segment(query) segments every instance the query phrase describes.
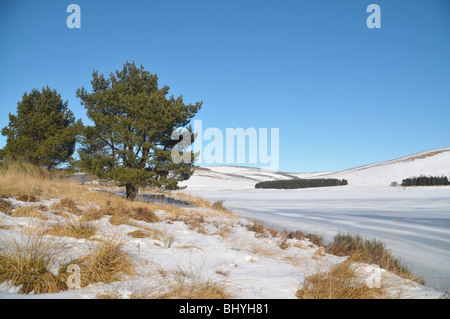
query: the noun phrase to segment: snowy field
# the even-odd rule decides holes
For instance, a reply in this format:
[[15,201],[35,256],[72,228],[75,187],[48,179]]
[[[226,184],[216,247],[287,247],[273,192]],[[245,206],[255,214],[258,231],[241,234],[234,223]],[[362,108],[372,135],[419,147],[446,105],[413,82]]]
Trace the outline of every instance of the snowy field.
[[[224,200],[224,205],[232,209],[233,214],[214,209],[211,205],[194,207],[150,206],[158,217],[158,221],[145,221],[128,214],[126,220],[119,214],[121,205],[118,198],[111,199],[94,184],[81,186],[75,183],[70,186],[79,197],[63,204],[66,194],[54,193],[55,197],[43,198],[36,202],[28,202],[12,197],[2,197],[4,210],[0,212],[0,242],[5,248],[12,239],[26,253],[26,243],[35,236],[51,244],[50,254],[58,257],[50,263],[48,271],[57,276],[62,273],[61,265],[76,264],[104,244],[118,239],[123,243],[123,251],[133,262],[134,274],[122,274],[117,281],[106,283],[99,281],[55,293],[33,294],[20,294],[22,287],[10,281],[0,282],[0,299],[11,298],[130,298],[134,297],[147,298],[182,298],[202,287],[220,287],[232,298],[272,298],[293,299],[304,284],[307,277],[327,270],[347,259],[328,254],[308,239],[287,239],[266,231],[266,236],[257,235],[250,217],[276,228],[320,233],[328,240],[339,231],[348,231],[383,240],[393,252],[426,279],[427,287],[389,273],[383,273],[383,286],[387,296],[397,298],[442,298],[444,289],[449,289],[450,207],[450,187],[408,188],[386,186],[387,182],[415,175],[414,170],[427,170],[427,174],[450,176],[450,149],[445,149],[352,170],[346,172],[301,174],[270,172],[257,169],[224,166],[211,169],[198,169],[183,192],[192,193],[213,201]],[[296,176],[324,176],[338,175],[349,180],[349,186],[295,190],[254,190],[255,181],[292,178]],[[94,233],[80,238],[68,233],[55,233],[50,230],[73,225],[87,226],[92,222]],[[379,268],[375,266],[355,263],[358,279],[364,282]],[[93,211],[100,214],[88,222],[83,222]],[[371,174],[378,177],[376,185],[369,184]],[[68,190],[64,184],[52,186]],[[140,199],[158,198],[158,194]]]
[[[326,240],[330,240],[337,232],[357,233],[365,237],[378,239],[386,243],[389,249],[415,272],[426,280],[427,285],[441,289],[450,289],[450,187],[420,187],[406,188],[389,186],[393,182],[401,183],[403,178],[422,175],[450,176],[450,147],[416,154],[393,160],[338,172],[299,174],[270,172],[252,168],[226,166],[210,167],[199,170],[186,184],[186,191],[211,200],[224,200],[224,205],[232,210],[236,214],[261,221],[266,225],[289,230],[298,229],[323,235]],[[349,186],[291,190],[265,190],[253,188],[256,182],[266,180],[293,178],[291,177],[314,177],[348,179]]]

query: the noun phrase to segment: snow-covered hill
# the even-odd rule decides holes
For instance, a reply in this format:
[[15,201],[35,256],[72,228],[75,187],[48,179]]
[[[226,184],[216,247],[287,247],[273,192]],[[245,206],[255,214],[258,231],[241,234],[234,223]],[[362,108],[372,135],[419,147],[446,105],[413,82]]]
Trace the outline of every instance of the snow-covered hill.
[[[300,229],[321,234],[326,238],[330,238],[339,232],[350,232],[385,242],[391,250],[413,269],[433,287],[449,289],[450,285],[449,256],[450,246],[450,186],[420,187],[390,187],[392,182],[401,183],[404,178],[423,175],[432,176],[450,176],[450,148],[442,148],[418,153],[395,159],[336,172],[298,173],[284,173],[261,170],[256,168],[225,166],[213,166],[197,169],[191,179],[183,183],[189,187],[184,191],[212,200],[223,200],[225,206],[240,216],[258,220],[273,227],[291,229]],[[255,184],[260,181],[292,178],[335,178],[348,180],[349,184],[345,186],[287,190],[263,189],[254,189]]]
[[237,166],[216,166],[200,167],[196,169],[194,175],[187,181],[180,184],[188,187],[188,189],[246,189],[253,188],[256,183],[262,181],[301,178],[330,178],[347,179],[350,187],[364,188],[379,187],[387,187],[393,182],[401,183],[402,179],[414,176],[426,175],[439,176],[450,176],[450,147],[431,150],[418,153],[396,159],[367,165],[336,172],[292,173],[278,172],[256,168]]

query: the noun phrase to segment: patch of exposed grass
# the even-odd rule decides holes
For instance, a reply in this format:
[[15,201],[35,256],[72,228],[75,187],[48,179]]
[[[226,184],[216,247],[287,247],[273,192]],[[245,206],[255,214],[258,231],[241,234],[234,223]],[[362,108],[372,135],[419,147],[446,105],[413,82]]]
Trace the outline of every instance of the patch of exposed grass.
[[190,284],[181,284],[171,287],[170,291],[158,297],[158,299],[230,299],[232,296],[226,291],[226,287],[222,284],[217,282],[211,281],[206,281],[204,282],[198,282]]
[[13,208],[13,207],[12,203],[8,201],[1,198],[0,199],[0,211],[6,214],[10,214]]
[[97,231],[97,227],[94,221],[79,221],[74,219],[70,219],[66,221],[52,227],[48,229],[43,233],[46,235],[50,235],[62,237],[71,237],[79,239],[83,238],[86,239],[94,235]]
[[104,216],[104,212],[99,209],[91,208],[86,209],[88,210],[83,211],[81,217],[80,221],[85,222],[98,220]]
[[324,246],[324,241],[323,237],[318,234],[312,233],[305,233],[300,230],[292,231],[286,231],[286,230],[283,232],[288,239],[293,239],[302,240],[307,239],[312,243],[317,246],[322,247]]
[[23,206],[25,207],[20,207],[13,210],[10,214],[10,216],[15,217],[31,217],[38,218],[44,220],[48,220],[48,217],[44,214],[33,207],[27,206]]
[[66,265],[61,269],[61,273],[67,273],[67,267],[71,264],[75,264],[80,267],[81,281],[81,286],[84,287],[97,282],[110,283],[121,280],[124,275],[132,275],[135,273],[134,268],[135,264],[130,255],[123,250],[124,241],[116,238],[112,238],[103,242],[102,242],[85,256]]
[[164,277],[172,277],[171,284],[165,290],[160,292],[155,298],[158,299],[228,299],[232,298],[230,291],[230,286],[226,280],[214,280],[209,278],[205,278],[201,269],[189,269],[182,267],[178,267],[169,273],[165,272]]
[[136,220],[144,221],[148,223],[155,223],[160,221],[159,217],[151,210],[149,208],[145,207],[138,207],[133,209],[132,208],[132,212],[131,217]]
[[49,269],[54,266],[59,259],[55,243],[38,236],[30,236],[21,241],[13,239],[9,240],[2,240],[0,243],[0,283],[11,281],[14,286],[21,286],[19,293],[26,294],[33,292],[36,294],[51,293],[57,293],[63,290],[68,290],[64,280],[58,276],[54,275]]
[[151,236],[152,235],[147,232],[142,230],[135,230],[137,231],[129,232],[128,235],[134,238],[146,238]]
[[247,230],[255,232],[255,236],[259,238],[268,238],[269,236],[276,237],[279,235],[278,231],[274,229],[264,226],[261,222],[257,221],[251,221],[251,224],[248,224],[244,225],[247,229]]
[[64,198],[57,202],[52,204],[50,208],[50,209],[55,210],[67,211],[73,214],[80,215],[82,211],[81,210],[81,209],[77,207],[77,203],[73,200],[69,198]]
[[393,257],[391,253],[387,248],[385,243],[372,239],[365,239],[358,235],[355,235],[338,233],[334,238],[333,242],[326,246],[326,252],[338,256],[349,256],[349,260],[370,264],[375,264],[388,271],[403,277],[424,284],[423,280],[416,277],[404,266],[401,263],[397,258]]
[[370,288],[363,282],[357,278],[357,275],[350,262],[346,261],[332,267],[329,271],[323,272],[306,277],[303,287],[297,291],[296,296],[300,299],[375,299],[385,297],[382,289],[378,288]]
[[223,204],[224,200],[218,200],[220,201],[216,201],[212,204],[212,208],[219,211],[226,212],[231,212],[230,210],[226,208]]
[[147,228],[147,229],[151,231],[152,233],[151,237],[159,242],[154,244],[161,246],[163,248],[171,248],[175,242],[175,239],[174,232],[166,227],[166,226],[158,224],[155,224],[151,226]]

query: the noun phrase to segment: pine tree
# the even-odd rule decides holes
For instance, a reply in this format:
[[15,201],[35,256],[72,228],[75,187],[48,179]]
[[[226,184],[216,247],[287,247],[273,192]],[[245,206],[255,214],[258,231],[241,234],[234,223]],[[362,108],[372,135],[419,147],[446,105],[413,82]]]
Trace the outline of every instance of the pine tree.
[[80,121],[76,122],[72,112],[68,108],[68,102],[63,102],[60,95],[56,90],[52,90],[47,86],[41,90],[33,89],[29,94],[25,92],[17,107],[17,115],[9,114],[9,124],[1,130],[2,135],[7,137],[7,142],[5,147],[1,150],[0,157],[24,160],[36,165],[50,169],[56,168],[59,165],[67,162],[75,151],[76,139],[77,134],[82,125]]
[[80,152],[80,167],[86,171],[103,179],[116,182],[120,186],[125,186],[127,198],[133,200],[137,197],[138,187],[148,186],[169,189],[177,189],[179,181],[188,179],[193,173],[192,169],[194,158],[192,154],[190,163],[175,163],[171,157],[171,150],[180,141],[171,139],[171,134],[175,129],[188,128],[193,139],[191,127],[187,127],[193,117],[200,109],[202,103],[185,104],[182,97],[167,96],[169,91],[169,86],[158,87],[158,76],[145,70],[142,65],[138,68],[134,63],[125,62],[121,71],[117,71],[106,78],[94,70],[92,77],[92,93],[89,93],[83,88],[77,90],[77,95],[81,100],[87,111],[87,115],[94,125],[85,127]]

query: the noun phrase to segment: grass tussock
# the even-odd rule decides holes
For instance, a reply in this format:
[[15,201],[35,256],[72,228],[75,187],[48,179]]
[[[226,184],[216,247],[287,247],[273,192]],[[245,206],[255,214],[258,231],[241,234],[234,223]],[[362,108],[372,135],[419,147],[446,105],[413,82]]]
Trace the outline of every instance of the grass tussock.
[[332,267],[329,271],[323,272],[306,277],[303,287],[297,291],[296,296],[300,299],[375,299],[385,297],[382,288],[369,288],[364,282],[357,278],[357,275],[350,262],[346,261]]
[[44,214],[36,209],[36,208],[28,206],[24,206],[26,207],[20,207],[13,210],[10,214],[10,216],[15,217],[31,217],[38,218],[42,220],[48,220],[48,217]]
[[111,238],[110,240],[102,242],[90,252],[87,255],[64,266],[60,273],[66,273],[67,267],[71,264],[77,264],[80,268],[81,282],[81,286],[84,287],[97,282],[110,283],[121,280],[124,275],[132,275],[135,273],[134,268],[135,264],[130,255],[124,251],[124,241],[116,238]]
[[229,299],[233,297],[227,292],[226,287],[223,283],[211,281],[205,281],[203,282],[195,282],[189,284],[185,283],[177,285],[171,288],[169,292],[165,293],[158,297],[158,299]]
[[162,269],[161,276],[166,277],[165,281],[171,277],[169,281],[171,284],[155,296],[156,299],[232,299],[231,288],[229,284],[226,280],[216,280],[209,278],[205,278],[202,269],[188,269],[184,267],[178,267],[174,270],[170,271],[170,273]]
[[143,221],[149,223],[155,223],[160,221],[159,217],[149,208],[145,206],[139,206],[127,205],[127,203],[118,202],[114,203],[109,202],[107,205],[106,212],[111,216],[109,220],[111,224],[116,225],[123,225],[121,224],[129,225],[133,225],[132,220],[136,220]]
[[34,291],[34,294],[53,293],[57,293],[63,290],[67,290],[66,282],[59,276],[53,274],[50,270],[59,260],[59,256],[57,253],[56,244],[41,237],[32,235],[22,240],[10,239],[0,241],[0,283],[9,281],[15,286],[21,286],[19,293],[26,294]]
[[141,230],[135,230],[137,231],[129,232],[127,235],[131,236],[133,238],[144,238],[151,237],[151,233],[150,235],[149,232],[148,232]]
[[144,221],[148,223],[155,223],[160,221],[159,217],[151,210],[147,207],[141,207],[143,206],[132,209],[132,213],[131,217],[136,220]]
[[401,263],[397,258],[393,257],[391,253],[387,248],[385,243],[372,239],[365,239],[358,235],[355,235],[338,233],[334,238],[333,242],[326,246],[326,252],[338,256],[349,256],[349,260],[369,264],[375,264],[388,271],[400,276],[423,284],[423,280],[416,277],[404,266]]
[[223,204],[224,200],[218,200],[220,201],[216,201],[212,204],[212,208],[216,210],[229,213],[230,212],[232,212],[226,208]]
[[251,223],[249,224],[243,225],[250,231],[255,232],[255,236],[258,238],[267,238],[271,236],[276,238],[279,234],[277,230],[268,227],[263,225],[261,222],[257,221],[251,221]]
[[46,230],[43,234],[45,235],[49,235],[61,237],[71,237],[79,239],[86,239],[96,234],[97,228],[95,221],[85,221],[77,220],[72,218],[65,221]]
[[158,241],[154,243],[158,245],[163,248],[171,248],[175,242],[175,237],[174,232],[163,225],[156,225],[149,227],[149,229],[152,233],[152,238]]
[[285,237],[289,239],[293,239],[302,240],[307,239],[313,244],[317,246],[322,247],[324,246],[324,241],[323,237],[318,234],[312,233],[305,233],[300,230],[292,231],[286,231],[286,230],[283,232]]
[[88,208],[88,209],[82,212],[80,221],[83,222],[95,221],[98,220],[104,216],[104,212],[102,210],[94,208]]
[[69,212],[73,214],[79,215],[83,212],[82,211],[77,205],[77,203],[73,200],[69,198],[64,198],[57,202],[52,204],[50,208],[51,210],[64,211]]
[[13,208],[13,207],[12,203],[2,198],[0,198],[0,211],[6,214],[10,214]]

